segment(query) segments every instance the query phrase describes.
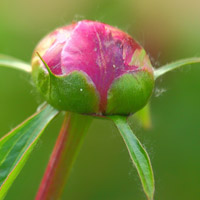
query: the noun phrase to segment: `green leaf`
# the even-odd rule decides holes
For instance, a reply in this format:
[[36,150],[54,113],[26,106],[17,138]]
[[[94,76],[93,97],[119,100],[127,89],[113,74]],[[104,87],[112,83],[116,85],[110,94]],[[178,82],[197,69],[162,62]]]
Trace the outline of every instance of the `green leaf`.
[[40,111],[29,118],[13,130],[3,137],[0,141],[0,199],[3,199],[5,196],[7,191],[12,184],[14,180],[24,165],[33,148],[44,130],[50,121],[57,115],[58,111],[49,105],[48,105],[41,111]]
[[148,103],[145,107],[140,110],[133,115],[134,116],[140,121],[143,128],[146,129],[150,129],[152,126],[151,117],[150,108],[150,104]]
[[177,68],[181,67],[185,65],[196,63],[200,63],[200,59],[199,57],[195,57],[193,58],[189,58],[176,61],[165,65],[159,68],[154,71],[154,75],[155,79],[156,79],[164,74]]
[[0,54],[0,66],[12,68],[27,72],[28,73],[30,73],[32,71],[31,66],[23,61],[21,61],[15,58],[13,58],[9,56]]
[[120,132],[123,139],[127,147],[128,151],[133,163],[135,166],[139,175],[143,188],[144,191],[146,195],[149,200],[153,200],[154,192],[154,179],[152,167],[150,161],[150,160],[146,151],[140,142],[137,138],[133,133],[128,124],[127,121],[126,117],[122,116],[109,116],[113,121],[117,127]]

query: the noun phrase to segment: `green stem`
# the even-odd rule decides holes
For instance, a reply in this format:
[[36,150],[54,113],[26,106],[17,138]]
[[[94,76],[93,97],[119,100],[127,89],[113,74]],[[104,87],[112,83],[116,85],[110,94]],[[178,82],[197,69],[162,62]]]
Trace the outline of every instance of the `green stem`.
[[189,58],[176,61],[165,65],[160,67],[161,68],[155,69],[154,74],[155,79],[156,79],[161,76],[168,72],[180,67],[184,66],[189,64],[200,63],[200,57],[196,57],[192,58]]
[[154,192],[154,180],[153,171],[151,165],[150,160],[146,151],[140,142],[137,138],[133,133],[127,122],[127,118],[123,116],[109,116],[113,121],[117,127],[120,132],[123,139],[127,147],[128,151],[133,163],[135,166],[139,175],[144,191],[146,195],[149,200],[153,200]]
[[29,73],[31,73],[32,70],[30,65],[26,63],[23,61],[21,61],[17,59],[6,55],[0,54],[0,66],[2,66],[12,68],[23,71]]
[[66,115],[59,135],[54,148],[47,167],[36,197],[36,200],[55,200],[60,199],[63,190],[68,177],[69,177],[70,171],[78,152],[83,141],[85,135],[92,121],[92,117],[71,113],[66,113]]

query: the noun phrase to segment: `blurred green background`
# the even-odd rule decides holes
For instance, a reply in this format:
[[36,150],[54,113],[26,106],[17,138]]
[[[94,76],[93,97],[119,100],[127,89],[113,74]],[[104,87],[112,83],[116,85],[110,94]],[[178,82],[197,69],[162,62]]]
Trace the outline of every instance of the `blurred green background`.
[[[143,45],[149,54],[155,67],[177,59],[194,56],[200,56],[200,0],[170,0],[166,1],[154,0],[45,0],[30,1],[26,0],[0,0],[0,53],[8,54],[29,62],[34,48],[39,40],[46,34],[57,27],[70,23],[74,20],[88,19],[101,21],[118,27],[130,34]],[[155,200],[195,200],[200,199],[200,96],[200,65],[192,65],[166,75],[157,81],[157,85],[151,100],[151,109],[153,128],[147,131],[142,129],[139,123],[130,118],[131,126],[146,148],[150,155],[155,175],[156,183]],[[111,122],[95,119],[90,129],[73,169],[62,199],[73,200],[145,200],[135,168],[133,168],[125,146],[116,129]],[[0,68],[0,135],[2,136],[33,113],[42,101],[33,86],[28,76],[14,70]],[[56,138],[63,116],[59,115],[46,130],[24,168],[9,191],[6,200],[30,200],[34,198]]]

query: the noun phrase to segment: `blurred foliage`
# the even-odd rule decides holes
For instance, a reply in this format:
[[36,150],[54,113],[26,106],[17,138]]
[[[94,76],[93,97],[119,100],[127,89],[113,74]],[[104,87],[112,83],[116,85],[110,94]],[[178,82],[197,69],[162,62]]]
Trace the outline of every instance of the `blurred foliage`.
[[[97,20],[116,26],[126,31],[142,44],[149,54],[155,67],[170,61],[191,56],[200,56],[200,0],[171,0],[167,1],[153,0],[72,0],[45,0],[41,1],[9,0],[0,0],[0,52],[16,57],[26,61],[30,61],[34,47],[43,36],[55,28],[69,23],[74,20],[88,19]],[[200,128],[199,124],[200,106],[200,67],[187,67],[168,74],[157,81],[157,86],[151,101],[151,111],[153,128],[147,131],[143,130],[135,121],[130,120],[132,127],[145,146],[150,155],[155,173],[156,185],[155,199],[170,200],[177,200],[200,199],[200,160],[199,156],[200,148]],[[74,200],[129,200],[133,199],[142,200],[145,199],[136,172],[133,168],[125,146],[116,129],[109,121],[95,119],[75,164],[69,181],[66,187],[63,199]],[[28,76],[11,69],[0,69],[0,135],[3,135],[33,113],[42,101],[33,86]],[[25,200],[34,198],[61,124],[62,113],[48,128],[39,142],[31,157],[9,192],[5,200]]]

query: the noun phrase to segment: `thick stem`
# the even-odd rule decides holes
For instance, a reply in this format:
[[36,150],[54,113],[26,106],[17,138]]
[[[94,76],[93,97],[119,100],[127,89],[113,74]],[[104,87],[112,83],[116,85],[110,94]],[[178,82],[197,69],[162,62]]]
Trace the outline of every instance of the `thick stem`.
[[55,200],[60,199],[63,190],[68,177],[69,177],[70,171],[79,150],[84,137],[87,131],[92,120],[92,118],[88,116],[80,115],[72,113],[66,113],[66,115],[60,132],[54,148],[47,167],[35,199],[38,200]]

